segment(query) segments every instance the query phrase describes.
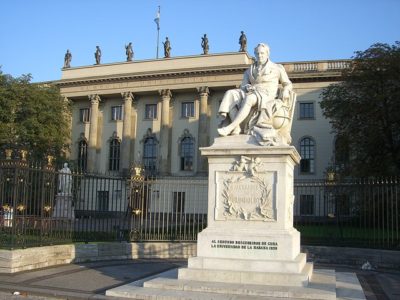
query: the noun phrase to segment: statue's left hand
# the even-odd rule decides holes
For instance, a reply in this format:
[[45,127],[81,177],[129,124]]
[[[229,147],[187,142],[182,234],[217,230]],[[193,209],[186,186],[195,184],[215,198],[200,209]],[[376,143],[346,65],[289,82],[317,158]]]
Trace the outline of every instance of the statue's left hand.
[[288,101],[290,97],[289,91],[288,90],[284,90],[282,96],[283,100],[282,98],[283,101]]

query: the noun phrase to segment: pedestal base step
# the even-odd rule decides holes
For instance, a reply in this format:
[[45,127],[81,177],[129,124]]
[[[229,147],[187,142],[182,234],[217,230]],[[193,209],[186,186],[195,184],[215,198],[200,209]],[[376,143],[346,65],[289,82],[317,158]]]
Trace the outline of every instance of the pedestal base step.
[[[203,293],[186,291],[172,290],[162,290],[150,288],[136,288],[124,293],[113,294],[115,293],[107,293],[107,296],[111,296],[125,298],[145,300],[280,300],[283,298],[272,297],[240,295],[235,295],[208,293]],[[286,298],[289,299],[295,299],[293,298]]]
[[247,299],[251,300],[262,299],[318,299],[331,300],[336,299],[336,282],[334,270],[319,270],[314,272],[313,279],[307,287],[270,286],[250,284],[239,284],[215,282],[196,281],[166,278],[158,278],[145,282],[143,288],[139,287],[133,287],[117,292],[107,291],[106,295],[132,298],[137,299],[155,299],[159,300],[184,299],[228,299],[232,300]]
[[237,284],[275,285],[284,286],[307,286],[311,278],[313,270],[313,264],[307,263],[303,268],[303,270],[299,273],[264,272],[235,271],[231,270],[202,269],[188,268],[179,269],[178,274],[178,279],[200,281],[217,282]]
[[249,272],[267,272],[290,273],[298,273],[302,272],[306,263],[306,254],[300,253],[295,259],[290,261],[286,260],[267,260],[257,259],[259,260],[243,259],[217,258],[211,257],[193,257],[189,258],[188,263],[188,268],[201,269],[208,269],[227,270],[238,271],[245,270]]

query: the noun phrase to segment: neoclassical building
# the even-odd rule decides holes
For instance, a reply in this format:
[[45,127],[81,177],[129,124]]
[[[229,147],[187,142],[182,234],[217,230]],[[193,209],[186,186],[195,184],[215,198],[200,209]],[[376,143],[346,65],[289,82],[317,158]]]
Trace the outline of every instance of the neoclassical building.
[[[70,158],[75,161],[79,167],[89,172],[101,173],[110,172],[125,174],[134,162],[143,164],[148,172],[159,175],[174,176],[203,176],[207,174],[207,162],[200,156],[199,147],[209,146],[217,135],[218,122],[218,108],[225,91],[239,86],[244,72],[252,63],[252,57],[243,52],[238,52],[133,61],[66,68],[62,69],[62,79],[56,82],[63,95],[73,103],[71,130],[71,149]],[[302,158],[301,164],[295,171],[296,179],[322,178],[332,158],[334,141],[329,121],[323,117],[319,104],[321,90],[330,84],[340,80],[341,70],[347,67],[349,62],[345,60],[282,63],[286,70],[297,94],[297,101],[292,130],[292,144],[296,147]]]

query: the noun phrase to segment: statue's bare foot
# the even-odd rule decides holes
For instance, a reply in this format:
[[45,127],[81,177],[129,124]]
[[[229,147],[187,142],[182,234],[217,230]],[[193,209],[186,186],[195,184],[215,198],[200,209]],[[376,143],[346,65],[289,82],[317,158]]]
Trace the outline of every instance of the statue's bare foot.
[[223,128],[218,128],[217,130],[220,136],[225,136],[229,135],[231,131],[228,130],[227,127],[221,127]]

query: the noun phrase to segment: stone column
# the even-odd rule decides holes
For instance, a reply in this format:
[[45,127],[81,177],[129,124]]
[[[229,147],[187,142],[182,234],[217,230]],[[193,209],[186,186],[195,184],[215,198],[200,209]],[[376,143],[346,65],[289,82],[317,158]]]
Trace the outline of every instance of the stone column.
[[[72,116],[71,114],[66,112],[65,114],[64,112],[64,119],[65,117],[68,121],[68,129],[69,135],[66,140],[67,144],[71,144],[72,146],[72,120]],[[67,149],[60,150],[64,153],[65,157],[71,157],[71,150],[73,150],[69,148]],[[67,106],[70,104],[72,104],[72,102],[69,98],[65,97],[63,98],[66,106]]]
[[161,122],[160,137],[160,141],[159,170],[161,175],[166,175],[169,173],[170,157],[169,148],[170,150],[170,113],[169,115],[170,102],[172,95],[169,89],[159,91],[161,98],[162,103]]
[[124,100],[124,106],[123,129],[122,133],[121,154],[121,168],[123,173],[128,171],[130,167],[131,140],[132,138],[131,135],[131,131],[132,127],[131,124],[132,106],[132,102],[134,97],[131,92],[125,92],[121,94]]
[[137,155],[137,150],[135,147],[135,142],[137,138],[136,134],[137,128],[138,117],[137,112],[138,100],[138,96],[135,96],[132,103],[131,114],[131,137],[130,156],[130,162],[133,163],[139,162]]
[[92,95],[88,95],[91,103],[90,117],[89,138],[87,167],[87,171],[90,172],[94,172],[95,170],[96,153],[97,145],[98,120],[99,114],[99,107],[100,97],[96,94]]
[[[210,93],[208,87],[203,87],[197,88],[200,96],[199,122],[198,131],[198,147],[205,147],[209,146],[209,135],[207,123],[207,109],[209,93]],[[208,168],[207,162],[207,158],[201,155],[199,150],[197,157],[198,157],[198,169],[197,167],[198,172],[206,174]]]

